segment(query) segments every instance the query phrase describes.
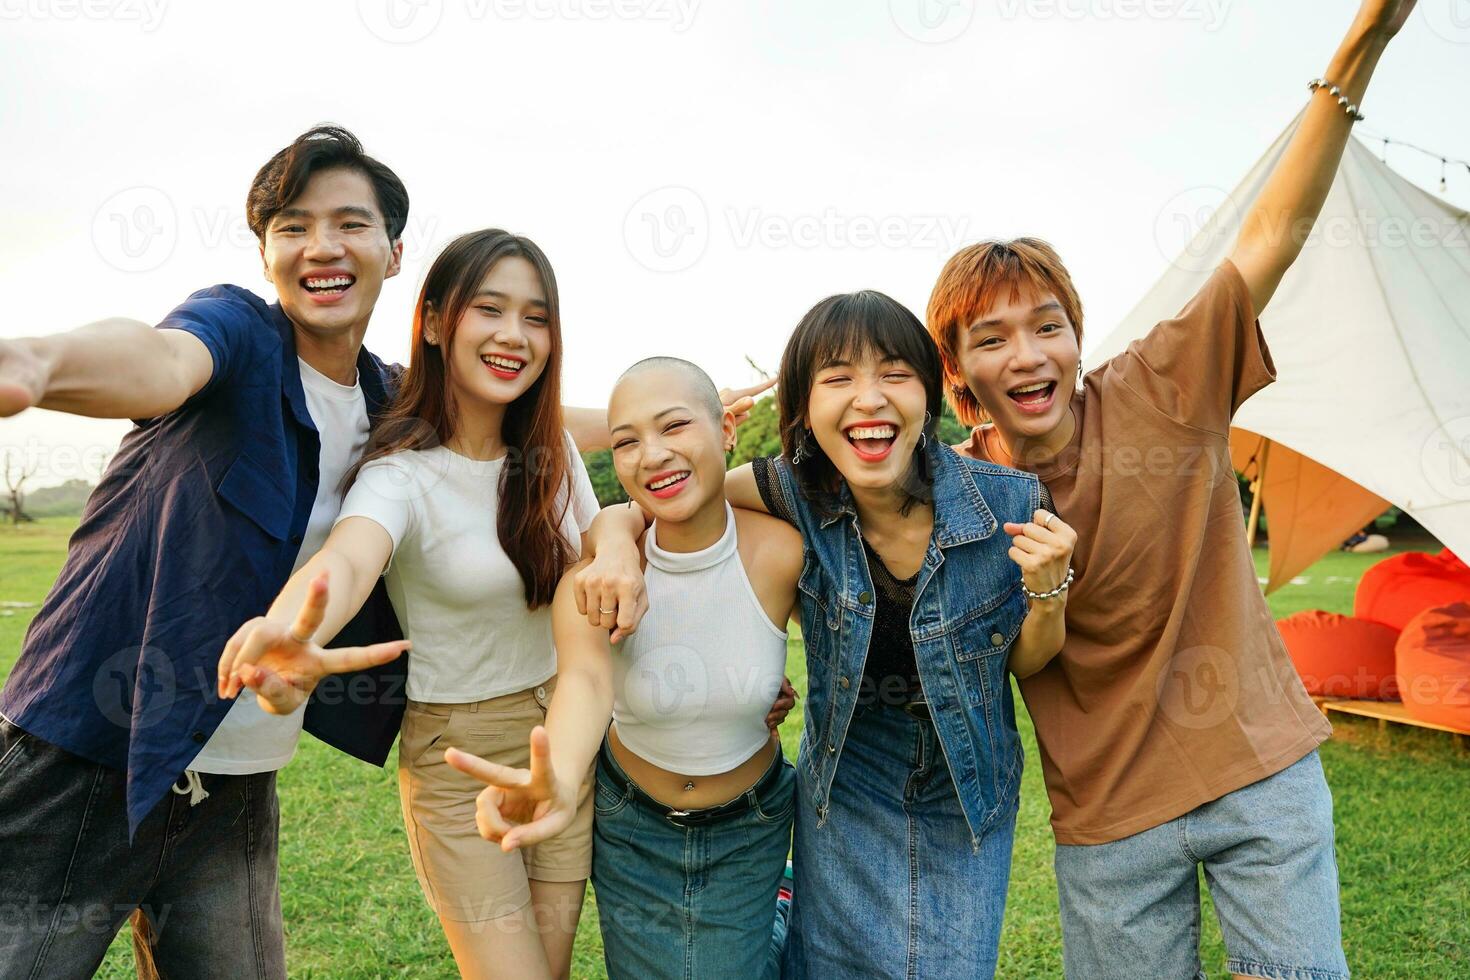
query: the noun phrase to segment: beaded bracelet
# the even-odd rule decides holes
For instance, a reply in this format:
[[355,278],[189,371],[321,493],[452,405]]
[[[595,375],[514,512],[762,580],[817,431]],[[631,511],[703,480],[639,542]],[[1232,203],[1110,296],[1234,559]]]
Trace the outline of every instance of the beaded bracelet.
[[1073,569],[1069,566],[1064,581],[1056,588],[1047,592],[1033,592],[1022,582],[1022,590],[1028,599],[1035,601],[1052,599],[1067,591],[1073,581],[1074,575]]
[[1314,93],[1320,89],[1326,88],[1331,96],[1336,98],[1339,106],[1343,108],[1349,117],[1355,122],[1362,122],[1366,118],[1359,110],[1357,105],[1352,103],[1341,91],[1340,87],[1323,78],[1318,77],[1309,83],[1309,90]]

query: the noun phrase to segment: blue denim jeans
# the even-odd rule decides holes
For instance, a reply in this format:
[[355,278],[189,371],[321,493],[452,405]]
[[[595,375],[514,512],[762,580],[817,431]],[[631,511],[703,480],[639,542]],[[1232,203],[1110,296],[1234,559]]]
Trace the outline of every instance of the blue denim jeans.
[[[890,978],[982,978],[994,975],[1009,878],[1016,811],[1014,805],[974,845],[933,725],[890,705],[868,705],[857,708],[835,772],[827,818],[820,826],[809,792],[799,791],[795,831],[793,898],[783,968],[785,978],[879,977]],[[803,780],[809,767],[797,764]],[[804,741],[802,754],[813,748]]]
[[1198,868],[1202,864],[1228,952],[1227,969],[1234,974],[1278,980],[1340,980],[1349,974],[1342,947],[1331,797],[1316,750],[1283,771],[1204,805],[1172,821],[1118,841],[1097,845],[1057,845],[1055,859],[1061,909],[1066,977],[1078,980],[1101,980],[1137,976],[1204,977],[1199,954],[1200,906]]
[[731,817],[683,827],[662,807],[643,796],[604,745],[597,764],[593,837],[593,879],[609,978],[645,980],[730,977],[742,980],[771,980],[777,975],[784,924],[777,919],[777,890],[783,878],[790,845],[795,783],[794,769],[778,753],[766,775],[746,794],[750,809]]
[[129,843],[123,774],[73,755],[0,719],[0,979],[35,980],[92,976],[115,935],[134,910],[142,907],[156,934],[154,956],[163,978],[272,980],[285,977],[284,947],[277,870],[278,813],[274,772],[236,776],[203,774],[200,779],[209,796],[191,805],[189,795],[168,794],[146,817]]

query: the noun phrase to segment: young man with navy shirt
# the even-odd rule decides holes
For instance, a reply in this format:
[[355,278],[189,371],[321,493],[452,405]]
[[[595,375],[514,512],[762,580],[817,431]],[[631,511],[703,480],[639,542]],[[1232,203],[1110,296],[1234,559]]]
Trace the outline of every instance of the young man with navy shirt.
[[[53,337],[0,342],[0,418],[34,405],[88,416],[136,419],[87,506],[60,575],[27,633],[20,658],[0,695],[0,960],[0,978],[92,975],[122,922],[140,906],[151,922],[156,966],[169,977],[285,977],[278,881],[276,771],[290,761],[302,726],[356,756],[382,764],[399,726],[403,659],[319,693],[306,710],[283,717],[263,713],[248,690],[232,703],[216,697],[216,662],[233,629],[265,608],[295,568],[322,544],[341,506],[341,479],[368,442],[371,421],[387,403],[396,372],[361,346],[384,280],[398,274],[409,201],[402,182],[343,129],[318,126],[275,155],[258,173],[247,197],[248,219],[279,302],[270,305],[243,288],[221,284],[195,293],[157,325],[110,319]],[[398,638],[397,625],[381,587],[338,643]],[[332,669],[348,669],[398,654],[399,644],[339,651]],[[577,438],[595,443],[606,422],[578,412],[570,423]]]

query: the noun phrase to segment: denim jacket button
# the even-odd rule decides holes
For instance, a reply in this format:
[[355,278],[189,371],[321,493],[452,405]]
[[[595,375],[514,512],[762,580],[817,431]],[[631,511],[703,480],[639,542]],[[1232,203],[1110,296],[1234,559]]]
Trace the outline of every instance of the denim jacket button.
[[833,742],[829,741],[827,745],[827,752],[830,754],[835,754],[836,748]]
[[990,639],[993,646],[1000,646],[1004,644],[1005,640],[1004,636],[1000,633],[993,633]]
[[842,689],[848,689],[850,686],[850,679],[846,676],[841,676],[838,681],[839,685]]
[[872,594],[868,591],[862,591],[857,598],[860,603],[866,604],[872,601]]

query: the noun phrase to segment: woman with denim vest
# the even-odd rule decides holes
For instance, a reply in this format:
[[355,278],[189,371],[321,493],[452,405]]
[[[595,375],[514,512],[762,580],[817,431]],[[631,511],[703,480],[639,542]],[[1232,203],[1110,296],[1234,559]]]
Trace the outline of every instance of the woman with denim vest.
[[[782,354],[780,405],[783,457],[739,468],[727,475],[727,495],[735,506],[771,512],[799,529],[807,552],[799,585],[809,687],[799,761],[793,864],[794,884],[783,970],[785,976],[991,976],[994,972],[1008,880],[1022,758],[1007,670],[1025,676],[1039,669],[1060,650],[1073,532],[1043,507],[1050,500],[1038,478],[993,464],[962,458],[934,438],[943,387],[939,354],[916,317],[880,292],[865,291],[826,298],[802,319]],[[642,599],[629,532],[610,511],[591,531],[598,558],[578,580],[590,619],[607,629],[633,626]]]

